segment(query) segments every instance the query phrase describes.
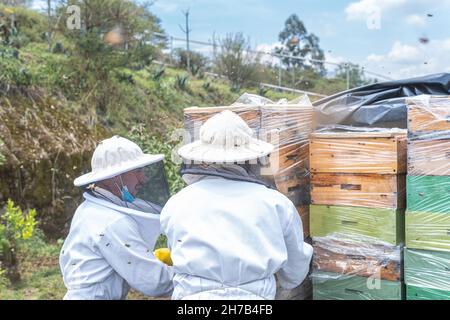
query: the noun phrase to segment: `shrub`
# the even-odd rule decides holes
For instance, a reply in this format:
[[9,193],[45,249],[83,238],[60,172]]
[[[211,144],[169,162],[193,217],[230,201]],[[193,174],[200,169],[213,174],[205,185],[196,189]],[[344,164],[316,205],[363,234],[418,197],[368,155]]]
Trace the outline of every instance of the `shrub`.
[[188,80],[188,76],[186,75],[177,75],[175,81],[175,87],[181,90],[186,90],[187,88]]
[[19,242],[28,240],[33,234],[37,223],[35,219],[36,215],[36,210],[32,209],[24,213],[19,206],[14,206],[14,202],[9,199],[6,205],[6,209],[0,217],[0,250],[2,265],[6,270],[6,275],[10,280],[14,282],[20,279],[18,268],[17,254]]

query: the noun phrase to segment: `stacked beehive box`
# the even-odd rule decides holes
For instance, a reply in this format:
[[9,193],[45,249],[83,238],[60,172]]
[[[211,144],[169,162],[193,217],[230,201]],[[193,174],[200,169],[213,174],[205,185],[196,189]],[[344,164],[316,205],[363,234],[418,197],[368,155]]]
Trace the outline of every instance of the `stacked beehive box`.
[[315,252],[313,264],[313,290],[315,299],[401,299],[403,292],[401,269],[401,247],[404,237],[405,180],[406,162],[406,130],[381,130],[369,132],[318,132],[311,135],[310,144],[311,188],[310,227]]
[[405,262],[405,278],[408,299],[450,299],[450,97],[419,96],[408,100],[408,165],[407,188],[406,237]]
[[305,238],[309,237],[309,186],[310,180],[308,164],[309,144],[309,136],[311,132],[312,118],[312,108],[311,104],[287,105],[275,105],[251,106],[244,105],[206,108],[192,107],[184,109],[184,120],[185,128],[189,133],[192,140],[199,138],[199,129],[204,122],[214,115],[225,110],[230,110],[237,113],[254,131],[258,137],[275,145],[275,151],[270,155],[271,172],[273,173],[277,189],[288,197],[296,206],[302,220]]

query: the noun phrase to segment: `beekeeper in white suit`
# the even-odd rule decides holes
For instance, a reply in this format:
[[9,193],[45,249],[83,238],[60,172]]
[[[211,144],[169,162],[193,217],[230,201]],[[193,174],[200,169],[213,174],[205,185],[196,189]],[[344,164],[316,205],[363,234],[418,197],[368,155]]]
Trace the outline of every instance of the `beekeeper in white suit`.
[[94,152],[92,159],[92,171],[74,180],[74,185],[85,189],[83,196],[85,200],[77,209],[72,221],[69,234],[65,241],[60,254],[60,266],[64,282],[68,290],[64,299],[125,299],[130,287],[146,295],[152,296],[171,295],[173,270],[154,257],[153,250],[160,231],[159,216],[162,206],[168,198],[168,190],[163,167],[163,155],[148,155],[143,153],[140,147],[125,138],[115,136],[101,142]]
[[206,121],[200,129],[200,140],[184,146],[177,151],[184,160],[184,164],[180,174],[189,185],[171,198],[161,212],[161,230],[167,235],[175,273],[173,299],[275,299],[276,284],[275,273],[281,286],[286,289],[292,289],[300,285],[307,275],[313,251],[311,246],[304,242],[301,220],[293,203],[285,196],[271,187],[258,171],[262,166],[274,147],[270,144],[252,137],[253,132],[239,116],[230,111],[224,111]]

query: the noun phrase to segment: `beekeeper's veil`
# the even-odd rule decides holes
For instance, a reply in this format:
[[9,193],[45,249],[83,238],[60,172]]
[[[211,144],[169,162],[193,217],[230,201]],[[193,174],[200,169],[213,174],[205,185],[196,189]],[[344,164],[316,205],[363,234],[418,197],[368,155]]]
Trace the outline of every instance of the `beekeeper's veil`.
[[163,163],[164,156],[160,154],[153,155],[149,154],[144,154],[140,147],[131,141],[118,136],[114,136],[101,142],[94,152],[91,163],[92,167],[92,171],[77,178],[74,182],[75,186],[84,187],[90,195],[113,203],[120,206],[149,213],[159,214],[169,197],[169,191]]

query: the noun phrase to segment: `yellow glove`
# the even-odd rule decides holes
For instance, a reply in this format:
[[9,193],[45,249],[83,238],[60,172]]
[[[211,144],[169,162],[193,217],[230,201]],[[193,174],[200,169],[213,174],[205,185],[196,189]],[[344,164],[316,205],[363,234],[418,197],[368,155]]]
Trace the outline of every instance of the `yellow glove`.
[[153,253],[156,258],[162,262],[170,266],[174,265],[173,264],[170,253],[170,250],[167,248],[158,248],[160,249],[156,249]]

